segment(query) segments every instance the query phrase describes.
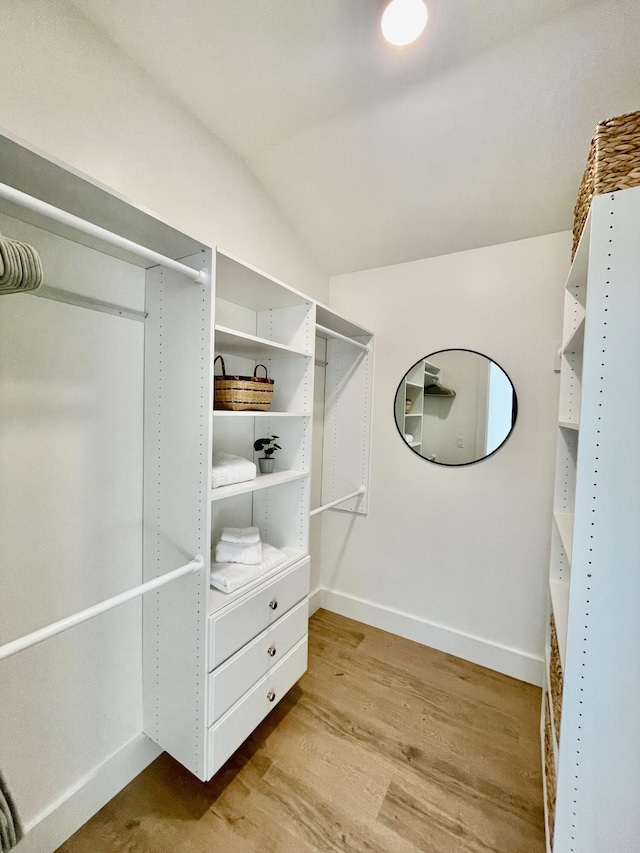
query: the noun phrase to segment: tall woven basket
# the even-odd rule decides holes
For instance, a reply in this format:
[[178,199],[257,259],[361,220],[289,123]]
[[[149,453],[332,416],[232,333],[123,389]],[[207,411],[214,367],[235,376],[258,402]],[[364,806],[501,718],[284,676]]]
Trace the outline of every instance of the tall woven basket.
[[574,211],[572,260],[575,255],[588,213],[594,195],[607,193],[640,185],[640,111],[607,120],[598,125],[592,140],[585,170],[580,187]]
[[551,643],[549,677],[549,685],[553,711],[553,718],[556,740],[559,744],[560,731],[563,683],[563,676],[557,634],[554,617],[551,614],[551,628],[550,633]]
[[556,788],[556,777],[554,755],[552,741],[550,714],[548,694],[545,694],[544,702],[545,706],[544,743],[544,769],[547,805],[547,814],[549,833],[550,841],[553,848],[553,837],[555,822]]
[[[267,377],[267,367],[261,364],[257,365],[252,376],[227,375],[223,357],[219,354],[214,361],[214,367],[219,358],[223,375],[214,377],[214,408],[235,411],[269,411],[274,391],[274,380]],[[258,368],[263,368],[265,372],[264,378],[257,376]]]

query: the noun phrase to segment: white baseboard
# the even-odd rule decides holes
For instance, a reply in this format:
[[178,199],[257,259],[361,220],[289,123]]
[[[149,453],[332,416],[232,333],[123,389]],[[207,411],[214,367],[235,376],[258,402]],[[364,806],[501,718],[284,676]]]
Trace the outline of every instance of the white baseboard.
[[320,606],[328,610],[450,654],[537,686],[543,686],[544,660],[518,650],[494,643],[482,638],[465,633],[360,599],[327,589],[314,591],[313,597],[320,600]]
[[142,733],[130,741],[91,772],[80,779],[76,785],[62,794],[50,807],[25,826],[25,836],[15,849],[17,853],[52,853],[159,755],[162,750]]
[[322,595],[324,591],[321,588],[317,588],[311,592],[309,596],[309,616],[313,615],[319,608],[323,606],[322,601]]

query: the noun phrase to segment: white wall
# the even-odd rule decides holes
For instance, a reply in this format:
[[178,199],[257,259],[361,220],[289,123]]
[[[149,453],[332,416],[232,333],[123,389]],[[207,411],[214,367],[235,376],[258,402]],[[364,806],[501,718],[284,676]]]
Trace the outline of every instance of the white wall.
[[[569,267],[570,236],[567,232],[332,278],[331,306],[358,319],[376,334],[370,511],[367,517],[328,512],[323,522],[322,582],[325,606],[535,683],[541,680],[558,386],[558,376],[553,371],[554,347],[560,339],[564,281]],[[425,462],[403,444],[394,424],[394,396],[398,382],[412,364],[430,352],[455,347],[474,349],[496,360],[512,378],[518,397],[519,417],[509,442],[492,457],[471,466],[449,468]]]
[[[160,216],[173,226],[210,245],[217,245],[318,299],[327,301],[328,281],[243,162],[167,96],[143,72],[62,0],[8,0],[2,3],[2,48],[0,52],[0,125],[6,133],[88,175]],[[15,794],[20,812],[31,830],[20,846],[21,853],[49,853],[158,753],[141,734],[141,615],[139,601],[3,664],[3,735],[0,744],[0,763]],[[43,550],[57,567],[63,562],[60,549],[52,553],[46,535],[39,538],[31,531],[25,558],[31,575],[26,586],[19,582],[25,567],[17,565],[15,577],[3,585],[2,603],[19,602],[2,626],[3,640],[12,638],[130,586],[140,564],[140,542],[130,560],[114,560],[123,570],[116,577],[108,567],[115,563],[105,554],[86,571],[87,554],[76,548],[72,565],[58,584],[50,578],[45,584],[33,567],[42,567]],[[96,506],[88,472],[70,505]],[[55,317],[70,310],[33,299],[42,315]],[[28,473],[30,488],[37,484],[38,455]],[[139,512],[141,503],[138,486],[126,490]],[[48,516],[40,494],[36,522]],[[42,396],[26,394],[32,409],[42,403]],[[83,287],[68,276],[62,287]],[[47,436],[46,423],[40,423],[42,440]],[[89,334],[98,321],[86,323]],[[10,551],[15,541],[5,540]],[[8,312],[3,319],[12,327]]]
[[[242,161],[159,88],[154,81],[63,0],[5,0],[2,4],[2,48],[0,55],[0,128],[83,172],[152,211],[178,229],[209,245],[216,245],[324,302],[329,284],[264,191]],[[207,50],[198,40],[198,34],[194,32],[194,49]],[[211,86],[224,86],[224,80],[211,80]]]

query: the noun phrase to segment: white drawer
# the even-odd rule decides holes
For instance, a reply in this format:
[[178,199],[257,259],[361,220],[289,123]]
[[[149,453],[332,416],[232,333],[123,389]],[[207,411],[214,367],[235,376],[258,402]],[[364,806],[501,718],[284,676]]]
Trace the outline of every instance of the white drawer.
[[245,740],[269,712],[304,673],[307,667],[307,637],[305,636],[289,653],[216,723],[207,731],[207,779],[211,778],[215,773]]
[[308,626],[308,598],[301,602],[211,673],[208,678],[208,727],[217,720],[250,688],[284,657],[295,644],[307,634]]
[[209,672],[215,668],[270,625],[276,622],[279,618],[307,595],[309,591],[309,557],[302,562],[278,575],[263,586],[256,589],[232,607],[220,613],[209,617]]

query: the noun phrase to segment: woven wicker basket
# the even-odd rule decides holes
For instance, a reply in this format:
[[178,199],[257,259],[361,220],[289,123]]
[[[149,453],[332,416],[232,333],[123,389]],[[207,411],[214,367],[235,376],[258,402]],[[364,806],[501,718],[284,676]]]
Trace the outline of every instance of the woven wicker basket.
[[551,643],[550,666],[549,679],[550,677],[550,689],[553,711],[553,717],[556,739],[559,743],[560,732],[561,712],[563,685],[563,677],[559,652],[558,641],[554,618],[552,614],[551,619]]
[[[257,365],[253,376],[237,376],[227,375],[223,357],[220,355],[215,358],[214,365],[220,358],[223,375],[214,377],[214,408],[235,411],[269,411],[274,391],[274,380],[268,378],[266,366],[261,364]],[[264,377],[257,377],[257,370],[261,367],[266,372]]]
[[602,122],[597,127],[592,140],[585,170],[580,187],[574,211],[574,218],[572,260],[575,255],[593,197],[597,195],[640,185],[640,112],[634,112]]
[[551,731],[550,712],[548,694],[545,694],[545,721],[544,744],[544,768],[546,787],[547,810],[548,820],[549,836],[551,840],[551,846],[553,846],[553,836],[555,820],[556,788],[556,778],[553,747]]

